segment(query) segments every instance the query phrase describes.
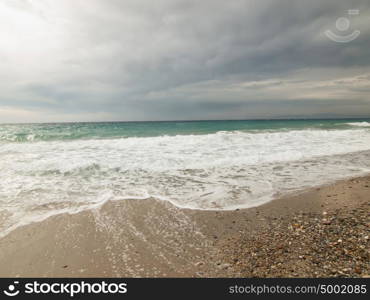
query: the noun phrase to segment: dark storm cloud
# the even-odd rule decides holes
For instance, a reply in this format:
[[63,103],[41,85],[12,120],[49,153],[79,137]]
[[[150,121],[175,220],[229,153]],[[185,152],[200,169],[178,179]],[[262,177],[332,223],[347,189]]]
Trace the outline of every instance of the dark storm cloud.
[[[4,67],[0,72],[4,79],[0,86],[3,92],[0,98],[0,105],[10,110],[50,111],[59,119],[102,117],[117,120],[136,120],[227,118],[278,117],[282,115],[313,115],[322,113],[336,115],[356,115],[370,114],[369,96],[370,59],[368,52],[370,45],[370,14],[368,1],[353,0],[301,1],[274,0],[262,1],[241,0],[227,1],[120,1],[116,0],[68,1],[57,4],[53,1],[0,1],[5,8],[5,21],[11,22],[16,17],[29,19],[30,26],[20,24],[13,34],[8,31],[11,26],[0,29],[0,43],[7,51],[0,53],[0,58]],[[360,9],[360,16],[351,16],[351,30],[359,29],[361,33],[357,40],[344,44],[331,41],[324,35],[325,29],[335,31],[335,22],[338,17],[347,16],[348,9]],[[20,42],[32,45],[30,52],[19,49]],[[31,34],[27,31],[31,25],[35,27]]]

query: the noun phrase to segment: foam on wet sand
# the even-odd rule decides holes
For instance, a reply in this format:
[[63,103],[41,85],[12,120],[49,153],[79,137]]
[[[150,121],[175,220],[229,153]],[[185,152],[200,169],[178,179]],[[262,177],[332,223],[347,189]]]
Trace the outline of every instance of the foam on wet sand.
[[[39,222],[20,227],[0,239],[0,277],[45,277],[86,277],[90,276],[103,277],[177,277],[288,276],[369,276],[368,239],[358,246],[368,245],[364,252],[352,251],[353,255],[363,255],[363,257],[348,257],[359,264],[350,265],[342,257],[339,261],[341,265],[325,262],[331,272],[317,272],[317,262],[314,263],[310,257],[316,257],[315,253],[305,253],[315,248],[309,247],[304,248],[301,253],[295,249],[289,249],[294,255],[285,256],[276,249],[268,249],[274,253],[275,265],[281,260],[288,259],[284,264],[294,268],[294,273],[288,268],[271,269],[272,262],[264,268],[258,262],[262,252],[253,259],[257,266],[252,263],[241,249],[251,249],[253,239],[257,239],[268,248],[270,243],[269,236],[279,236],[281,229],[285,230],[287,237],[291,236],[289,230],[303,214],[311,222],[325,222],[326,216],[351,219],[356,219],[356,215],[364,213],[364,207],[368,208],[370,189],[370,177],[341,181],[321,188],[313,188],[303,193],[276,200],[255,208],[226,211],[209,211],[182,209],[174,206],[169,202],[152,199],[136,200],[108,201],[103,206],[73,214],[60,214]],[[369,232],[369,221],[357,226],[351,225],[354,230],[361,230],[357,234],[365,239]],[[345,233],[349,223],[344,222],[339,229]],[[332,239],[330,229],[323,238]],[[346,235],[340,238],[345,242],[351,237]],[[342,273],[335,273],[331,268],[336,268]],[[331,255],[329,259],[334,260],[335,256]],[[253,276],[253,270],[259,271]],[[305,255],[306,259],[298,257]]]

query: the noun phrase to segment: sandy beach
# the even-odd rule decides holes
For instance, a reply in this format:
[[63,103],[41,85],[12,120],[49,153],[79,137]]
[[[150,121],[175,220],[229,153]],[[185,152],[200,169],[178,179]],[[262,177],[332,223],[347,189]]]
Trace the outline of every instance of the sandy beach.
[[43,221],[20,227],[0,239],[0,277],[308,277],[368,277],[370,273],[369,248],[369,235],[370,177],[363,177],[339,182],[286,197],[276,199],[259,207],[229,211],[209,211],[182,209],[175,207],[168,202],[151,199],[143,200],[127,200],[108,202],[99,208],[75,214],[63,214],[51,217]]

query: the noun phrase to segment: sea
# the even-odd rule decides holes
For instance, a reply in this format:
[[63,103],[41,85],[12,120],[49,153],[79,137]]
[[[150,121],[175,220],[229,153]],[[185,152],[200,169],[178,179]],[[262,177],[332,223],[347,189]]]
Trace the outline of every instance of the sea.
[[128,199],[135,201],[150,198],[168,201],[177,207],[206,210],[228,210],[257,206],[279,197],[337,181],[370,173],[370,119],[331,119],[327,120],[256,120],[220,121],[120,122],[27,124],[0,124],[0,236],[20,226],[62,213],[75,213],[83,210],[97,208],[107,202]]

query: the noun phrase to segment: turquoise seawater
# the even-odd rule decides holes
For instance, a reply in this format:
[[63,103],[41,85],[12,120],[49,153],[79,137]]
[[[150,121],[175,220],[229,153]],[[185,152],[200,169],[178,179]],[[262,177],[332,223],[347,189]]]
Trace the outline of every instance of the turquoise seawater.
[[52,215],[63,213],[73,213],[102,206],[105,202],[126,199],[136,201],[152,198],[168,201],[177,206],[193,209],[224,210],[257,206],[283,195],[343,179],[370,173],[370,120],[288,120],[161,122],[62,123],[48,124],[4,124],[0,126],[0,237],[22,225],[42,220]]
[[[162,136],[212,134],[221,131],[248,131],[252,132],[274,130],[299,130],[311,128],[312,129],[347,129],[357,127],[366,127],[367,122],[370,127],[370,119],[350,119],[324,120],[255,120],[209,121],[174,121],[152,122],[111,122],[89,123],[60,123],[38,124],[0,124],[0,142],[19,142],[42,141],[68,140],[87,139],[106,139],[132,137],[149,137]],[[353,126],[354,122],[361,125],[357,125]]]

